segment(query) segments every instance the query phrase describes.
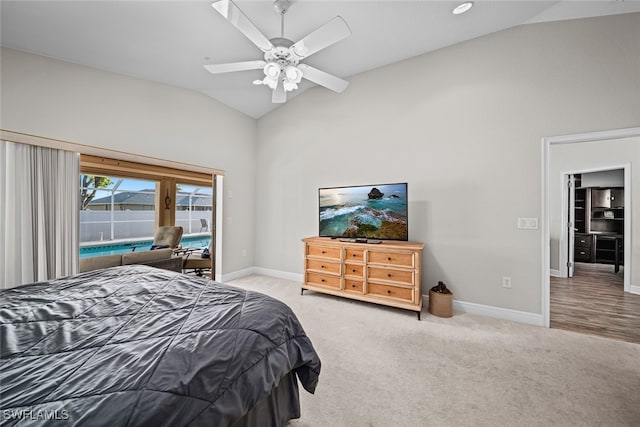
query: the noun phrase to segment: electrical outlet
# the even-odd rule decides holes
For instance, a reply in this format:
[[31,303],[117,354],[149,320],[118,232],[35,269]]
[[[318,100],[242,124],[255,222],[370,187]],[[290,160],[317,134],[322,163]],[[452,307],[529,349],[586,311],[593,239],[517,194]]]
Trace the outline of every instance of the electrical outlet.
[[502,279],[502,287],[505,288],[509,288],[509,290],[512,286],[512,281],[511,277],[505,276]]

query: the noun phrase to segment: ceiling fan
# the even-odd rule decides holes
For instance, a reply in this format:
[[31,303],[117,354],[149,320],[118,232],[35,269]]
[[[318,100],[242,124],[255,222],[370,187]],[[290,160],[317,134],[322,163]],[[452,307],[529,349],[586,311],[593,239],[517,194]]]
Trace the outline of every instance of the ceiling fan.
[[253,81],[257,85],[266,85],[273,90],[272,95],[272,103],[286,103],[286,93],[297,89],[302,78],[339,93],[346,89],[348,82],[335,76],[305,64],[301,64],[300,61],[321,50],[349,36],[352,32],[342,17],[337,16],[296,43],[284,37],[284,16],[290,6],[290,0],[275,0],[274,5],[275,9],[281,16],[281,37],[267,39],[232,0],[220,0],[212,3],[212,7],[231,23],[264,53],[264,60],[257,60],[220,64],[204,65],[205,69],[214,74],[250,70],[262,69],[265,75],[264,79]]

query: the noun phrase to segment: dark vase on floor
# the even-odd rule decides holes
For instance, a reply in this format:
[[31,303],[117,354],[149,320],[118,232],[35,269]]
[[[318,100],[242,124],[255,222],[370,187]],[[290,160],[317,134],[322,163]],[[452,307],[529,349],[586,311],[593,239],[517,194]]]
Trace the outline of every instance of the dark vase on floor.
[[438,285],[431,288],[429,292],[428,311],[433,315],[446,318],[453,317],[452,309],[453,295],[443,282],[439,282]]

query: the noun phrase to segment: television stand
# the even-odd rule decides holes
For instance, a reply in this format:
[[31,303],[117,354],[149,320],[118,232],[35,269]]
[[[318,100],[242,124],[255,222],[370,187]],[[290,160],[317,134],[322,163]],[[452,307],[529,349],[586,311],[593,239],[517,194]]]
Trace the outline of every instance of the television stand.
[[374,244],[381,244],[382,240],[377,239],[357,238],[342,238],[338,240],[342,241],[340,242],[353,243]]
[[353,239],[328,240],[319,236],[302,239],[305,245],[304,262],[304,280],[301,291],[308,290],[415,311],[419,320],[422,307],[421,274],[423,244],[418,242],[396,241],[385,240],[376,245],[358,243]]

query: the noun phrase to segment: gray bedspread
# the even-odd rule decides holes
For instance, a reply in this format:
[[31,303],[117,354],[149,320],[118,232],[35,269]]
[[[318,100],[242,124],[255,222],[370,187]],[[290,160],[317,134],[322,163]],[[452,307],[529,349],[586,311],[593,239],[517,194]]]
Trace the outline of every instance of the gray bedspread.
[[118,426],[123,425],[175,426],[188,425],[229,426],[246,414],[262,399],[268,396],[284,377],[294,371],[306,391],[313,393],[317,384],[321,364],[312,344],[291,309],[274,298],[196,277],[143,266],[123,266],[80,274],[62,279],[5,290],[0,293],[1,370],[0,423],[4,425],[50,425],[53,418],[60,425]]

